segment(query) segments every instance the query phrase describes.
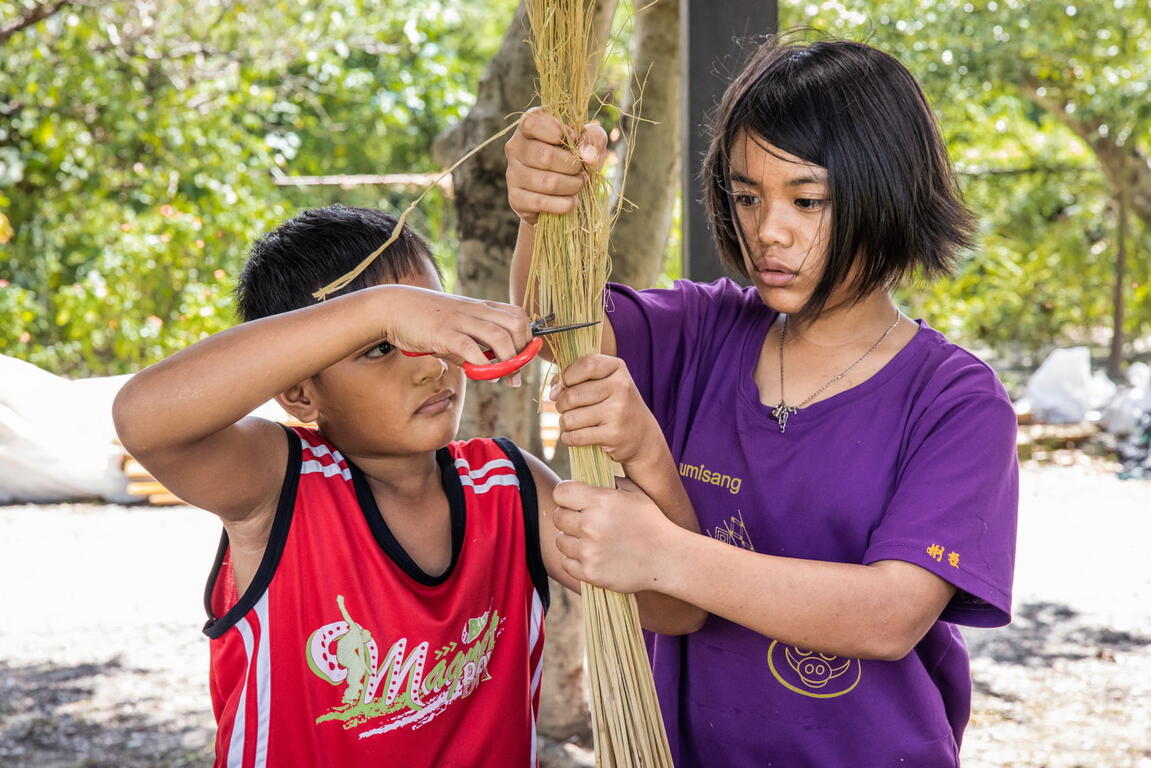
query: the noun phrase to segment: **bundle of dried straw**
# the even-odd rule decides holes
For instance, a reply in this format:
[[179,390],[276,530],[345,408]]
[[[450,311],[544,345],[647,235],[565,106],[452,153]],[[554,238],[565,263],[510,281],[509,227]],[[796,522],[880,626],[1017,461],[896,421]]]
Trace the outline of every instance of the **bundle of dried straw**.
[[[597,766],[671,768],[672,762],[641,632],[635,598],[584,584],[582,588],[592,716]],[[603,290],[609,271],[608,244],[612,218],[608,209],[609,185],[601,173],[588,170],[590,182],[582,189],[575,211],[564,215],[541,214],[536,227],[534,255],[526,305],[537,308],[541,315],[555,314],[555,323],[563,325],[604,319]],[[533,34],[532,44],[539,77],[542,107],[566,125],[579,126],[585,122],[604,51],[592,51],[592,11],[595,4],[586,0],[527,0],[526,7]],[[556,361],[562,369],[582,356],[600,351],[602,325],[549,337]],[[615,487],[610,461],[602,449],[573,447],[570,452],[573,478],[603,487]],[[569,149],[578,156],[574,143]]]

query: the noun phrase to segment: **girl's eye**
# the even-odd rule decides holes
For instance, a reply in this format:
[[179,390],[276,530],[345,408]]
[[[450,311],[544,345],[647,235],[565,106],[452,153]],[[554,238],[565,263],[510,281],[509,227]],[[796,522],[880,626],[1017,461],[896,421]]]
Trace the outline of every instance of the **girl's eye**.
[[825,199],[816,199],[800,198],[795,201],[796,206],[804,210],[821,210],[829,201]]
[[364,355],[364,357],[371,358],[380,358],[392,351],[395,348],[390,343],[385,341],[378,344],[367,351]]
[[733,199],[736,205],[742,207],[748,207],[756,205],[759,201],[758,197],[754,195],[746,193],[737,193],[733,195]]

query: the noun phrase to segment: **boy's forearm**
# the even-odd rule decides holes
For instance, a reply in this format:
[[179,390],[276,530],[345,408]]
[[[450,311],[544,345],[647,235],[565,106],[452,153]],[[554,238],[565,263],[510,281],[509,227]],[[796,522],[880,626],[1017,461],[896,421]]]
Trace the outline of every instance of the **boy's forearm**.
[[133,453],[144,453],[160,447],[193,443],[233,424],[266,401],[356,351],[383,337],[387,312],[382,287],[361,291],[307,308],[246,323],[214,335],[137,374],[123,388],[113,408],[122,443]]

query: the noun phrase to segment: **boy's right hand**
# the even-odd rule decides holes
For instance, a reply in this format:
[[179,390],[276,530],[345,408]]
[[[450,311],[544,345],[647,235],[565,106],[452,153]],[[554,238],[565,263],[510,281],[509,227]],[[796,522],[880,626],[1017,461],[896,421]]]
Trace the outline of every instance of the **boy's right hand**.
[[[511,207],[525,223],[535,225],[539,213],[564,214],[576,206],[576,196],[587,182],[586,167],[597,171],[602,165],[606,155],[607,135],[598,123],[589,123],[583,126],[578,136],[554,118],[537,107],[527,113],[506,145],[508,198]],[[579,147],[579,159],[564,145],[565,139]]]
[[398,348],[409,352],[429,353],[457,365],[469,362],[478,365],[490,364],[483,347],[493,350],[498,360],[507,360],[513,357],[532,340],[529,318],[522,308],[513,305],[474,299],[406,285],[379,286],[386,292],[387,319],[379,337]]

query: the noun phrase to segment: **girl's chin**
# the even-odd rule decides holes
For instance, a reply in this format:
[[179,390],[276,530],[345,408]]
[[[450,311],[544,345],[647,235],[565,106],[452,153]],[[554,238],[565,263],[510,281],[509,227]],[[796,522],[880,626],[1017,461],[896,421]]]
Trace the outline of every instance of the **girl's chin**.
[[799,312],[806,303],[807,297],[787,289],[774,288],[760,284],[756,284],[757,292],[764,304],[771,309],[783,314],[793,315]]

